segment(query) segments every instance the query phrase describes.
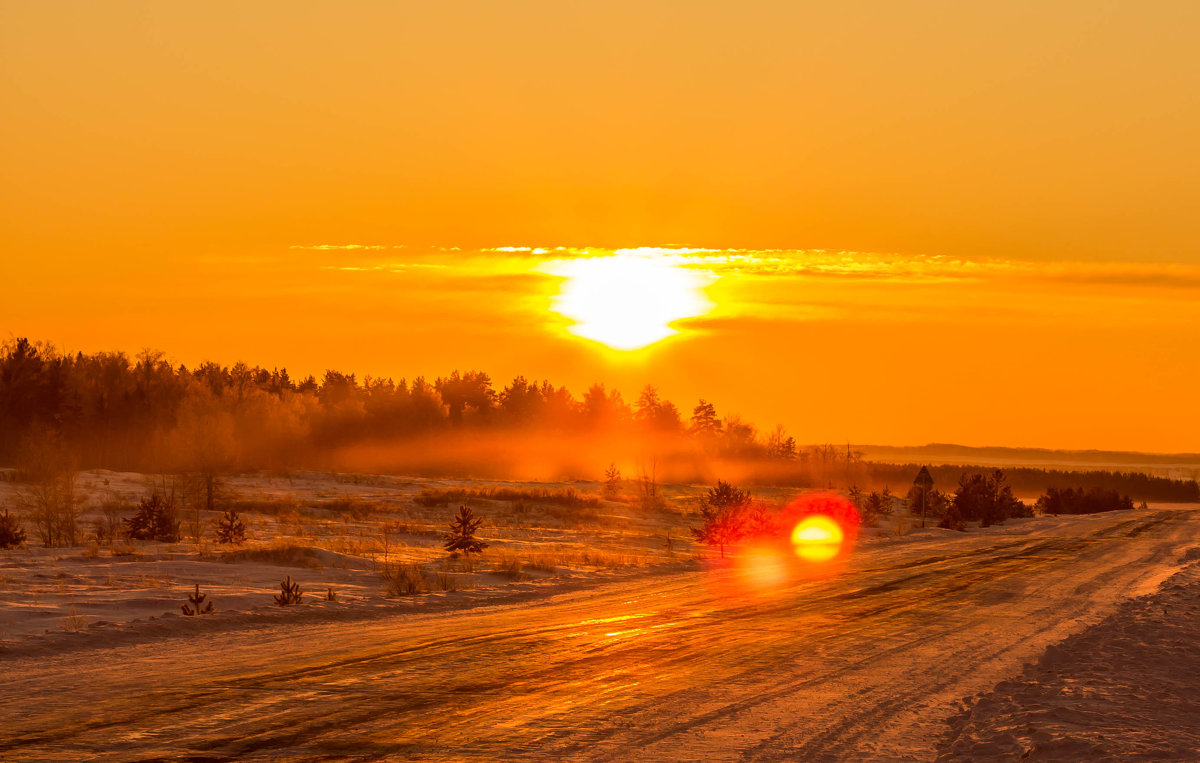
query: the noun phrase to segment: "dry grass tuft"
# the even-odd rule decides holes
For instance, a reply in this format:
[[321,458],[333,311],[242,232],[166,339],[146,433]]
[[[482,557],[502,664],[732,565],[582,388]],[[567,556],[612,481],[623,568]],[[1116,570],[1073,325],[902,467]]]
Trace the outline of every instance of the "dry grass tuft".
[[419,505],[427,507],[444,506],[451,503],[462,503],[472,499],[495,501],[524,502],[575,508],[580,507],[596,508],[602,506],[602,500],[597,496],[581,493],[572,487],[555,490],[544,488],[489,487],[472,489],[462,488],[433,489],[429,488],[424,489],[412,500]]
[[541,554],[529,558],[526,562],[526,566],[530,569],[553,575],[557,573],[558,567],[553,557],[545,554]]
[[277,516],[283,513],[297,511],[299,506],[294,497],[287,496],[285,497],[273,497],[243,498],[229,502],[230,507],[243,514],[254,513],[272,516]]
[[449,592],[474,588],[474,577],[470,575],[464,576],[459,576],[450,573],[440,572],[435,574],[434,581],[434,585],[437,590]]
[[110,547],[109,552],[112,557],[125,556],[136,557],[141,555],[138,550],[133,544],[128,541],[121,541],[113,543]]
[[76,608],[72,606],[68,615],[64,617],[61,623],[62,630],[69,632],[76,633],[81,631],[86,627],[87,623],[86,618],[78,614]]
[[477,568],[477,560],[469,555],[464,556],[446,556],[441,559],[441,569],[446,572],[465,573],[474,573]]
[[151,589],[149,588],[160,589],[169,588],[171,585],[171,579],[169,575],[157,576],[144,574],[138,577],[138,582],[142,588]]
[[240,549],[226,552],[219,557],[226,562],[263,562],[286,566],[299,567],[311,569],[319,569],[324,567],[319,558],[318,551],[314,548],[278,541],[271,545],[261,547]]
[[585,551],[571,551],[542,554],[535,557],[538,565],[551,570],[562,567],[616,568],[645,565],[652,560],[646,557],[627,554],[616,554],[602,551],[589,550]]
[[503,555],[493,563],[493,573],[515,581],[527,580],[528,576],[523,569],[523,565],[520,559],[513,555]]
[[429,591],[428,583],[419,564],[410,562],[387,565],[381,573],[386,585],[386,592],[388,596],[407,596],[423,594]]
[[319,503],[319,507],[331,513],[349,517],[356,521],[364,521],[373,516],[377,516],[387,511],[387,507],[380,503],[366,500],[355,497],[337,497]]

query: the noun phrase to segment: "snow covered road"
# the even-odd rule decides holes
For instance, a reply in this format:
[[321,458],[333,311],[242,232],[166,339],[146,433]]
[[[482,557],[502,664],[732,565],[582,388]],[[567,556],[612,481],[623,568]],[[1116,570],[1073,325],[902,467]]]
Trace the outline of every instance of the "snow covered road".
[[1,760],[171,759],[209,760],[322,759],[855,760],[932,760],[962,699],[989,690],[1053,644],[1109,615],[1127,597],[1150,592],[1182,566],[1183,555],[1200,538],[1200,511],[1182,506],[1075,518],[1040,518],[967,534],[937,531],[859,548],[833,576],[797,578],[768,590],[750,590],[726,567],[617,580],[513,603],[405,614],[356,622],[266,624],[230,632],[200,632],[65,652],[0,658]]

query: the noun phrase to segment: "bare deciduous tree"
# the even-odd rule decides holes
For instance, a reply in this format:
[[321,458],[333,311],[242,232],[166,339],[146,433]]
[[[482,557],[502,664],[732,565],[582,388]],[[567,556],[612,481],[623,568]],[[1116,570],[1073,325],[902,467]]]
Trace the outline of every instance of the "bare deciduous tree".
[[77,470],[74,459],[64,446],[60,437],[50,430],[35,430],[26,440],[20,467],[26,483],[17,491],[19,505],[23,508],[43,544],[48,547],[79,545],[80,537],[79,523],[80,503],[76,490]]
[[662,499],[656,477],[656,461],[652,461],[649,473],[643,468],[639,469],[639,473],[637,481],[641,507],[646,510],[654,510],[662,507]]

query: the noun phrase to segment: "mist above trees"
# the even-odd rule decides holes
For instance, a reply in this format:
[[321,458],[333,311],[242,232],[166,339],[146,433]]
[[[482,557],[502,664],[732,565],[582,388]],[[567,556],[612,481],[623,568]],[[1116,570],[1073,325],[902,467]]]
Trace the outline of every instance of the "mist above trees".
[[435,380],[379,378],[329,370],[320,378],[293,379],[287,370],[205,362],[193,369],[170,364],[161,353],[145,351],[131,359],[122,353],[64,354],[20,338],[0,351],[0,461],[15,464],[28,433],[53,431],[81,466],[201,474],[211,494],[213,475],[236,469],[325,466],[330,455],[364,446],[470,435],[537,433],[542,439],[551,435],[654,441],[657,447],[723,456],[795,459],[794,441],[779,429],[764,443],[753,426],[732,415],[722,420],[713,405],[702,400],[688,420],[652,386],[645,387],[631,405],[616,391],[595,383],[579,399],[564,387],[519,376],[499,388],[484,371],[455,372]]

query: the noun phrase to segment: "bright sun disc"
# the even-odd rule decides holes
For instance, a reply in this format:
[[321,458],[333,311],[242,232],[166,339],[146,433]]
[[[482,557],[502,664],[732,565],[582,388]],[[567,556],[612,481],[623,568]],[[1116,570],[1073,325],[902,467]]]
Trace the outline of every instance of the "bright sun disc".
[[792,533],[792,541],[798,556],[806,561],[815,562],[827,561],[837,556],[841,549],[844,539],[844,531],[838,522],[828,517],[820,515],[811,515],[800,521],[795,527]]
[[703,274],[674,265],[662,257],[632,254],[617,255],[573,260],[564,263],[556,272],[567,277],[552,304],[553,310],[575,322],[566,329],[571,333],[618,350],[636,350],[662,340],[680,332],[670,324],[679,320],[704,314],[712,308],[712,304],[704,295],[703,290],[706,280]]

